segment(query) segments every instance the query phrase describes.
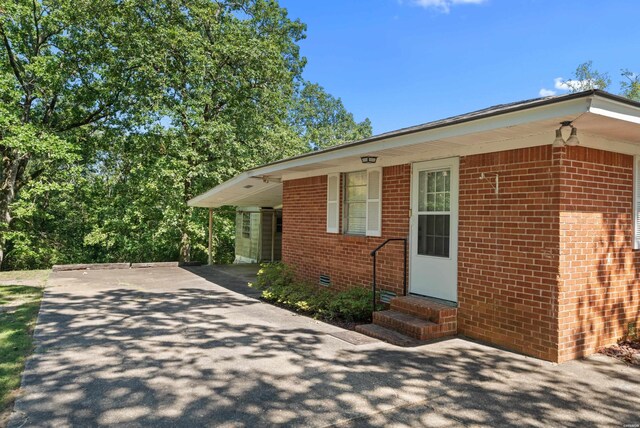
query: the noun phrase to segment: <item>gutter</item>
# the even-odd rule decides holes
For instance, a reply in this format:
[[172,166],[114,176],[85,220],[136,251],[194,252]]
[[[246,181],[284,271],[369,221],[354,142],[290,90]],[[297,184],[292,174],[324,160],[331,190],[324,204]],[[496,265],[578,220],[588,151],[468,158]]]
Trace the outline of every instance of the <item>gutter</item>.
[[260,175],[258,171],[271,167],[298,160],[305,159],[389,139],[453,126],[521,111],[533,109],[583,98],[589,98],[586,111],[591,111],[596,97],[606,99],[627,108],[640,108],[640,103],[629,99],[596,89],[559,96],[528,100],[510,104],[503,104],[465,114],[384,133],[361,140],[350,142],[313,152],[307,153],[268,163],[246,170],[234,177],[189,200],[188,205],[192,206],[200,200],[207,198],[214,189],[221,190],[227,188],[240,181],[248,178],[265,179],[264,174]]
[[613,101],[617,101],[630,106],[640,108],[640,102],[636,102],[629,99],[596,89],[565,95],[538,99],[540,101],[525,101],[503,109],[499,108],[475,115],[460,115],[458,119],[451,120],[445,119],[424,124],[392,131],[367,138],[327,148],[319,151],[307,153],[268,163],[244,171],[249,172],[291,161],[358,146],[382,140],[416,133],[460,124],[493,117],[501,115],[558,103],[575,99],[591,97],[596,95]]

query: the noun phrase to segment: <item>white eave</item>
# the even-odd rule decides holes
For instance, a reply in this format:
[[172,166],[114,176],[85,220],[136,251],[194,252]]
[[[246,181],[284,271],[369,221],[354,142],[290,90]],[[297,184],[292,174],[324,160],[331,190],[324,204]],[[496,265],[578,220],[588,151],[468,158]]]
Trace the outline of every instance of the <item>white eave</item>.
[[282,203],[282,185],[280,179],[275,179],[271,181],[265,178],[257,176],[247,171],[227,181],[188,201],[188,206],[205,207],[218,207],[226,205],[231,205],[241,207],[257,206],[258,207],[276,207]]
[[581,145],[640,156],[640,104],[598,91],[588,91],[583,93],[526,102],[496,109],[490,109],[389,133],[272,163],[246,171],[187,202],[190,206],[205,207],[217,207],[225,205],[275,207],[282,203],[282,181],[331,173],[364,169],[360,159],[362,155],[378,156],[377,166],[388,166],[446,157],[468,155],[550,144],[553,140],[555,131],[561,121],[571,121],[578,128]]

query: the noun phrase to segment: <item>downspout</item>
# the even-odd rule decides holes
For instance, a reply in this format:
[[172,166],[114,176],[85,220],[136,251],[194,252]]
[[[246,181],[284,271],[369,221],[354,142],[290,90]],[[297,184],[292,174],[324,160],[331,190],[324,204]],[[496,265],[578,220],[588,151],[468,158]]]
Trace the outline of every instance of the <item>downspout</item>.
[[[260,263],[262,260],[262,253],[263,249],[262,245],[263,241],[263,210],[260,208],[258,212],[259,218],[258,235],[258,239],[256,253],[255,258],[257,263]],[[253,231],[253,227],[251,227],[251,233]],[[253,226],[253,223],[251,221],[251,226]]]
[[212,232],[213,214],[213,208],[209,208],[208,234],[208,265],[212,265],[213,264],[212,253],[212,244],[213,236]]
[[271,233],[272,231],[271,248],[271,262],[274,262],[275,248],[276,230],[278,229],[276,228],[277,218],[276,212],[274,209],[272,212],[272,228]]

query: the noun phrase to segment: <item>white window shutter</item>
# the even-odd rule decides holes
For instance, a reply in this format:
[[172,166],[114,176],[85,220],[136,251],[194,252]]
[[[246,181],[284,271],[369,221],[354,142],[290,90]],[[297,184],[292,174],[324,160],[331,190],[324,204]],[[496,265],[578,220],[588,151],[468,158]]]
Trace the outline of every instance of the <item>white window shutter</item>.
[[633,248],[637,250],[640,249],[640,156],[634,156],[634,183],[633,190],[634,194],[633,197],[633,201],[634,237],[634,244]]
[[367,171],[367,190],[366,213],[366,236],[381,236],[382,199],[382,168],[374,168]]
[[326,229],[327,233],[339,233],[339,200],[340,174],[329,174],[327,178],[327,227]]

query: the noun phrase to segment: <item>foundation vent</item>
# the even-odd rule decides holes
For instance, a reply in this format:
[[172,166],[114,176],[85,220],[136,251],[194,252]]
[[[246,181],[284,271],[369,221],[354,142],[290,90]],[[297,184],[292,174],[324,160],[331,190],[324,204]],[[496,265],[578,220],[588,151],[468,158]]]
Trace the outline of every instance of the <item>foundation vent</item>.
[[329,287],[331,284],[330,276],[328,275],[320,275],[319,280],[319,285],[326,287]]
[[397,296],[397,294],[393,292],[382,290],[380,292],[380,301],[383,303],[389,304],[391,300]]

